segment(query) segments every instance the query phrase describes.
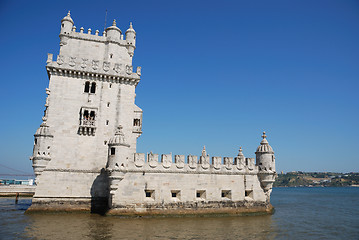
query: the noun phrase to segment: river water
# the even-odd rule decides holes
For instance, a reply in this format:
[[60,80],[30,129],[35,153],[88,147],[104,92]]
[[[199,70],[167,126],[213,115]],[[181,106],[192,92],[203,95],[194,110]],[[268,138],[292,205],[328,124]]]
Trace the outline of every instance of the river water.
[[107,217],[91,214],[41,214],[25,215],[24,211],[31,205],[31,199],[20,199],[18,204],[14,204],[14,198],[0,198],[0,239],[141,239],[347,239],[359,239],[359,188],[346,188],[273,188],[271,203],[276,209],[275,215],[267,216],[235,217],[192,217],[170,218],[133,218]]

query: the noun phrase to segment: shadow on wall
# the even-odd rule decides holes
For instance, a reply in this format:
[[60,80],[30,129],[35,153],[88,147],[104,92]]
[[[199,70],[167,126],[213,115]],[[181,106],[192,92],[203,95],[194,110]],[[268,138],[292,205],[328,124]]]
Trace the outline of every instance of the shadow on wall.
[[96,213],[104,216],[109,209],[108,203],[109,193],[109,180],[108,175],[104,168],[102,168],[101,171],[100,175],[97,176],[92,185],[91,190],[91,213]]

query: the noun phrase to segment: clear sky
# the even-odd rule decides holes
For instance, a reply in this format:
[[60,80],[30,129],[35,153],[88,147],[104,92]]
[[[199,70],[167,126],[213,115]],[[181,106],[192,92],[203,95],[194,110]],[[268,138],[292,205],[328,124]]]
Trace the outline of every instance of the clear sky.
[[240,145],[246,157],[254,157],[263,130],[267,131],[268,140],[275,151],[278,171],[359,171],[358,139],[359,103],[359,1],[341,0],[320,0],[202,1],[41,1],[11,1],[1,0],[0,5],[1,90],[0,99],[1,108],[0,119],[0,173],[15,173],[2,165],[32,174],[31,160],[33,135],[41,123],[48,83],[45,65],[48,53],[58,54],[60,22],[70,9],[76,27],[103,31],[106,8],[108,10],[107,25],[115,18],[122,31],[126,31],[131,20],[137,33],[137,47],[134,57],[134,67],[142,66],[142,78],[136,90],[137,94],[136,102],[143,110],[143,133],[138,142],[138,152],[147,152],[200,155],[203,144],[211,156],[236,156]]

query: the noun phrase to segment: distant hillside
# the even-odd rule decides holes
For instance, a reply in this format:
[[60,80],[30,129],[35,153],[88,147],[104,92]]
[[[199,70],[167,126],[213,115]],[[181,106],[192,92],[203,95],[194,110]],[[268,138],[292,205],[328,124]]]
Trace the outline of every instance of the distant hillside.
[[349,186],[359,186],[359,173],[343,173],[321,172],[303,172],[300,171],[296,172],[291,172],[284,174],[279,174],[273,187],[298,187],[305,186],[309,187],[316,186],[332,187]]

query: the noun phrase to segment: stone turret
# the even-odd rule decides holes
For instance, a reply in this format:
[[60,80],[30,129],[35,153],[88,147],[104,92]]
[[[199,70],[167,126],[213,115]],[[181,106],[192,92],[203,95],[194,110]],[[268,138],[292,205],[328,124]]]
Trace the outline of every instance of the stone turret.
[[270,193],[271,193],[273,184],[275,180],[276,175],[275,166],[275,161],[274,152],[272,148],[267,141],[265,132],[264,131],[262,137],[263,139],[260,144],[256,151],[256,164],[258,167],[259,172],[258,173],[259,178],[261,183],[261,187],[262,187],[267,197],[267,201],[269,201]]
[[60,46],[65,45],[67,44],[68,38],[66,35],[69,35],[71,33],[74,23],[70,15],[70,10],[67,15],[61,21],[60,39]]
[[107,169],[109,170],[113,170],[123,168],[126,166],[128,159],[128,150],[130,146],[130,145],[125,142],[125,137],[123,132],[122,131],[122,126],[120,125],[115,133],[114,137],[111,138],[108,143],[108,156]]
[[124,173],[121,172],[121,170],[125,169],[128,163],[128,156],[130,145],[126,143],[124,134],[122,131],[122,126],[120,125],[117,130],[114,136],[109,140],[108,145],[108,160],[106,168],[108,173],[109,179],[110,189],[109,206],[112,206],[112,199],[114,194],[117,189],[120,182],[124,177]]
[[136,33],[134,29],[133,30],[132,22],[130,22],[130,26],[127,30],[125,34],[126,34],[126,41],[128,45],[127,48],[128,48],[128,52],[131,57],[134,55],[134,51],[136,47],[135,48],[136,42]]
[[117,42],[121,40],[121,36],[122,32],[116,25],[116,21],[114,18],[112,26],[108,27],[106,30],[106,35],[108,40],[111,41],[115,41]]
[[36,177],[35,182],[38,183],[38,178],[46,167],[49,162],[51,159],[50,148],[52,143],[53,137],[53,136],[50,132],[49,128],[46,121],[46,117],[43,117],[43,122],[38,129],[34,135],[35,138],[34,143],[33,154],[31,158],[30,156],[30,161],[31,159],[33,163],[32,165],[34,170],[35,176]]

